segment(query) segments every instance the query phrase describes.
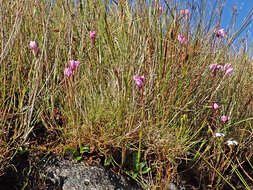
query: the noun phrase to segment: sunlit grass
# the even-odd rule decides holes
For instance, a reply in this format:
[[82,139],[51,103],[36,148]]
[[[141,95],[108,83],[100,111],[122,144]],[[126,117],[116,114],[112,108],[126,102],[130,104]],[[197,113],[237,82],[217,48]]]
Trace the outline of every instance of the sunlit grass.
[[[213,187],[224,188],[228,186],[234,189],[238,182],[246,188],[253,186],[248,169],[243,169],[243,163],[252,163],[251,155],[253,108],[253,75],[252,60],[246,47],[246,40],[238,51],[234,52],[232,43],[252,20],[250,16],[234,34],[218,26],[219,14],[214,15],[208,22],[205,18],[208,12],[204,4],[199,3],[199,9],[195,9],[189,5],[189,13],[182,11],[181,5],[168,1],[162,8],[154,2],[148,6],[142,0],[131,4],[124,1],[110,3],[105,1],[90,2],[80,5],[58,1],[51,8],[49,3],[35,0],[31,3],[24,1],[1,1],[1,23],[0,94],[0,150],[1,174],[21,147],[29,151],[31,155],[41,153],[52,153],[62,155],[68,150],[74,150],[77,160],[81,159],[85,151],[92,152],[104,157],[106,163],[138,180],[146,188],[165,188],[176,175],[182,175],[178,168],[185,164],[185,170],[196,165],[199,181],[206,180],[202,188]],[[238,145],[228,145],[227,140],[238,142]],[[216,133],[222,133],[225,137],[216,137]],[[219,6],[213,9],[220,13]]]

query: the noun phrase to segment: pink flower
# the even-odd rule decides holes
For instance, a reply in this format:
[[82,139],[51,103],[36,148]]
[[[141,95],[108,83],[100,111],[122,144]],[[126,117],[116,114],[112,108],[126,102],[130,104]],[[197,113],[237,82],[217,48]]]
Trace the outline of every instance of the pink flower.
[[223,68],[224,70],[225,71],[229,69],[232,65],[230,63],[226,63],[228,64],[225,64]]
[[215,71],[221,69],[224,73],[225,71],[225,75],[231,75],[234,71],[234,69],[232,68],[230,63],[225,64],[224,66],[216,64],[211,64],[210,66],[210,70],[214,73]]
[[118,71],[116,67],[114,67],[113,69],[113,73],[114,72],[117,77],[118,75]]
[[69,69],[70,67],[73,72],[80,64],[80,62],[78,61],[70,60],[69,63]]
[[163,8],[161,4],[159,4],[159,7],[158,7],[161,14],[163,13]]
[[73,73],[72,69],[69,67],[64,69],[64,74],[65,76],[70,77]]
[[230,117],[228,116],[223,115],[222,117],[221,115],[221,119],[220,117],[221,121],[223,121],[225,123],[229,121],[230,119]]
[[142,88],[144,81],[144,76],[142,76],[134,75],[133,79],[138,87],[141,88]]
[[230,63],[226,63],[228,64],[225,64],[223,68],[223,73],[224,71],[226,75],[231,75],[234,71],[234,69],[233,69],[231,64]]
[[221,65],[215,64],[211,64],[210,66],[210,70],[213,72],[220,69],[223,70],[223,66]]
[[35,41],[30,41],[29,46],[34,52],[37,48],[37,45]]
[[64,75],[68,77],[70,77],[78,66],[80,65],[80,62],[79,61],[71,60],[69,62],[69,67],[65,68],[64,71]]
[[215,111],[219,110],[219,105],[218,104],[214,102],[213,104],[212,102],[212,107]]
[[182,17],[188,18],[189,14],[189,9],[184,9],[186,10],[181,9],[183,10],[180,10],[180,13]]
[[189,9],[185,9],[185,13],[188,17],[189,13]]
[[70,60],[69,63],[69,67],[72,71],[75,70],[76,67],[75,62],[74,60]]
[[79,61],[75,61],[76,68],[77,67],[81,64],[80,63]]
[[211,64],[210,66],[210,70],[213,71],[215,71],[217,68],[217,64]]
[[230,68],[226,70],[225,74],[227,75],[231,75],[234,71],[234,69],[232,68]]
[[226,34],[223,28],[221,30],[220,28],[217,32],[216,30],[216,35],[219,39],[220,38],[226,37]]
[[221,65],[217,65],[217,69],[219,69],[223,70],[223,66]]
[[183,44],[182,45],[187,43],[187,41],[183,34],[179,34],[177,39],[179,39],[177,40],[181,43],[179,44]]
[[92,31],[91,33],[90,31],[90,37],[93,41],[95,39],[96,35],[96,31]]

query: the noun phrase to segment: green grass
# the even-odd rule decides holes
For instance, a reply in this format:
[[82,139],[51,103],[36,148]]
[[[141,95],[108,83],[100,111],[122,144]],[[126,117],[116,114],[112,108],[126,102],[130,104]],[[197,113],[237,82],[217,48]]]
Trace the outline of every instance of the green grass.
[[[248,190],[253,187],[252,174],[253,92],[253,83],[252,46],[245,51],[247,41],[241,43],[237,51],[235,51],[233,42],[252,21],[252,10],[237,32],[232,29],[227,32],[227,37],[222,39],[215,36],[222,10],[218,5],[212,9],[218,12],[210,19],[207,7],[200,3],[200,9],[190,9],[189,18],[183,18],[180,14],[181,4],[169,1],[161,14],[156,4],[146,6],[143,0],[133,4],[122,1],[119,5],[105,1],[88,1],[84,4],[76,6],[57,0],[53,7],[41,0],[32,1],[2,1],[0,15],[1,44],[0,71],[0,171],[2,175],[15,155],[25,148],[32,155],[53,153],[63,155],[70,151],[79,160],[84,158],[84,152],[94,153],[104,158],[106,164],[133,177],[146,189],[163,189],[177,176],[181,176],[192,168],[196,168],[195,174],[203,189],[212,188],[220,189],[227,188],[237,189],[240,185]],[[223,65],[230,62],[234,70],[233,75],[226,75],[220,70],[213,76],[209,66],[216,63]],[[80,65],[68,79],[63,72],[71,59],[80,61]],[[143,88],[138,88],[132,78],[136,74],[145,76]],[[30,40],[37,42],[40,53],[36,55],[29,47]],[[184,34],[188,42],[182,46],[177,39],[178,34]],[[219,119],[223,115],[229,115],[232,119],[225,124]],[[230,139],[238,141],[238,146],[228,146],[225,142]],[[220,109],[216,113],[212,108],[212,102],[219,103]],[[97,31],[95,40],[90,39],[90,31]],[[224,138],[215,137],[216,132],[226,133]],[[172,14],[165,14],[166,10]],[[196,14],[201,15],[198,20]],[[233,14],[232,25],[235,19]]]

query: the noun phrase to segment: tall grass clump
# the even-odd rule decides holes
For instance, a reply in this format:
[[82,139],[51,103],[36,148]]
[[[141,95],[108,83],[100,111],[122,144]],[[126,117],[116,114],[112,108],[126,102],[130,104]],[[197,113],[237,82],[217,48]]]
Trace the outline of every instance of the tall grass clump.
[[252,173],[253,93],[253,69],[251,52],[246,40],[237,43],[240,35],[252,21],[252,8],[238,30],[234,29],[236,14],[235,10],[231,18],[231,26],[221,26],[222,5],[218,0],[212,7],[204,0],[193,3],[189,1],[165,1],[164,5],[156,1],[87,1],[77,4],[66,1],[55,0],[54,4],[39,0],[29,1],[1,1],[1,17],[0,98],[0,170],[3,175],[5,168],[11,167],[13,158],[25,149],[31,156],[51,153],[61,155],[72,152],[77,160],[84,159],[91,154],[100,159],[102,163],[134,178],[146,189],[166,189],[172,180],[184,181],[201,189],[241,189],[253,189]]

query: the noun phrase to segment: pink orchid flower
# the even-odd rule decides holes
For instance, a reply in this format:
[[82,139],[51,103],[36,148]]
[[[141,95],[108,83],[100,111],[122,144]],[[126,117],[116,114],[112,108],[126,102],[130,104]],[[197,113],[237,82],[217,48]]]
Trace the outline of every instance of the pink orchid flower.
[[118,70],[115,66],[113,69],[114,74],[118,77],[118,73],[119,75]]
[[230,63],[226,63],[228,64],[225,64],[223,68],[223,72],[225,72],[225,75],[231,75],[234,71],[234,69],[233,69],[231,64]]
[[226,70],[225,74],[227,75],[231,75],[234,71],[234,69],[232,68],[228,68],[230,69]]
[[211,64],[210,66],[210,70],[213,71],[215,71],[217,68],[217,64]]
[[181,43],[179,44],[183,44],[182,45],[187,43],[187,41],[183,34],[179,34],[177,39],[179,39],[177,40]]
[[215,111],[219,110],[219,105],[218,104],[214,102],[213,104],[212,102],[212,107]]
[[231,65],[232,64],[228,63],[224,65],[224,66],[216,64],[212,64],[210,65],[210,69],[213,73],[217,70],[221,69],[225,74],[226,75],[231,75],[234,71],[234,70]]
[[183,10],[180,10],[180,13],[182,17],[188,18],[189,14],[189,9],[184,9],[186,10],[181,9]]
[[217,65],[217,69],[221,69],[222,71],[223,67],[222,65],[221,65]]
[[220,28],[217,32],[216,30],[216,35],[218,38],[222,38],[226,37],[226,34],[223,28],[221,30]]
[[213,72],[220,69],[223,69],[223,66],[221,65],[215,64],[211,64],[210,66],[210,70]]
[[163,8],[161,4],[159,4],[158,8],[161,14],[163,13]]
[[30,49],[32,49],[34,52],[37,48],[37,43],[34,41],[30,41],[29,45]]
[[141,88],[142,88],[144,81],[144,76],[142,76],[134,75],[133,79],[138,87]]
[[225,123],[229,121],[230,120],[230,116],[227,116],[223,115],[222,117],[221,115],[221,119],[220,117],[221,121],[223,121]]
[[70,67],[73,72],[80,64],[80,62],[78,61],[70,60],[69,63],[69,69]]
[[90,33],[90,37],[93,41],[95,39],[96,35],[96,31],[91,31]]
[[64,69],[64,75],[68,77],[69,77],[73,74],[73,70],[69,67],[68,67]]
[[69,62],[69,67],[65,68],[64,71],[64,75],[68,77],[70,77],[76,69],[80,64],[80,62],[79,61],[71,60]]
[[224,70],[225,71],[229,69],[232,65],[230,63],[226,63],[228,64],[225,64],[223,68]]

